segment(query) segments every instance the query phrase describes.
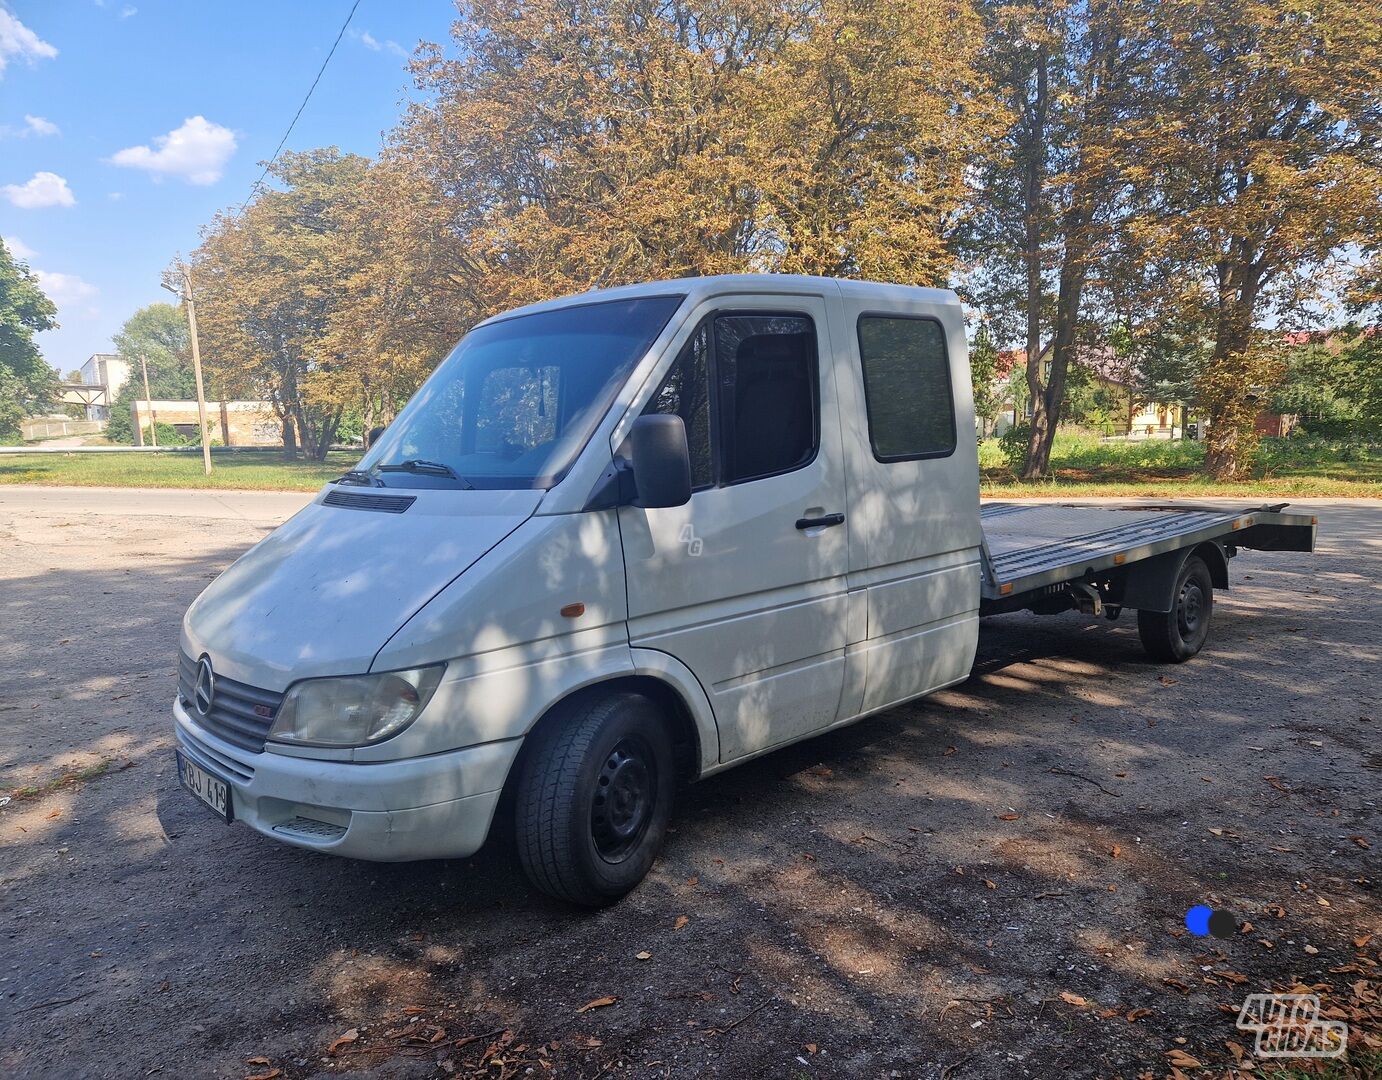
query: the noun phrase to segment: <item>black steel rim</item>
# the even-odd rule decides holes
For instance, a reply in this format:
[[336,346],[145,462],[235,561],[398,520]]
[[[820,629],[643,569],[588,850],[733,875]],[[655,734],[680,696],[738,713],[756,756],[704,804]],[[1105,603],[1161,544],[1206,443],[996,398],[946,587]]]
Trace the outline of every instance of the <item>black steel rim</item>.
[[1199,630],[1202,622],[1204,597],[1199,583],[1190,578],[1183,584],[1178,601],[1177,610],[1179,628],[1183,638],[1192,638]]
[[637,849],[649,827],[657,792],[657,780],[651,750],[645,741],[636,737],[624,737],[612,748],[602,765],[596,785],[591,811],[591,833],[597,853],[607,862],[621,862]]

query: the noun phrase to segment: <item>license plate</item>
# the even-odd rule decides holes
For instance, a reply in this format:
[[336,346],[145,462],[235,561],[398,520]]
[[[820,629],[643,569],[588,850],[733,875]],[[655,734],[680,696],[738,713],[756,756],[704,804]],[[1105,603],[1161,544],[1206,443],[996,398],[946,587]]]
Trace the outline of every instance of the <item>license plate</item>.
[[232,803],[229,784],[207,772],[176,750],[179,779],[183,787],[207,805],[228,823],[233,820]]

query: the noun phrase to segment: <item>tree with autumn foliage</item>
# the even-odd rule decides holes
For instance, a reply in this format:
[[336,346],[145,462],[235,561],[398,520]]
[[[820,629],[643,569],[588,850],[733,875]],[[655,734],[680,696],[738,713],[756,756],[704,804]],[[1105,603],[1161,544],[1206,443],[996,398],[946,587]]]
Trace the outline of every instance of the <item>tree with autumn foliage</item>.
[[[994,117],[972,65],[983,40],[976,13],[962,0],[921,0],[901,6],[882,0],[626,0],[612,5],[576,0],[472,0],[452,28],[453,50],[424,46],[413,68],[426,101],[410,108],[382,157],[376,219],[405,204],[399,250],[416,299],[427,295],[460,329],[485,314],[552,296],[652,278],[745,271],[778,271],[873,277],[911,283],[944,284],[953,262],[945,236],[963,196],[966,166],[989,133]],[[404,306],[423,320],[428,305],[411,299]]]
[[1341,0],[1141,0],[1121,6],[1129,35],[1141,44],[1120,71],[1124,95],[1116,143],[1133,209],[1122,233],[1121,265],[1137,268],[1120,282],[1150,333],[1164,323],[1186,328],[1206,344],[1194,382],[1197,402],[1208,421],[1206,470],[1218,480],[1239,477],[1251,459],[1254,419],[1284,370],[1280,351],[1261,327],[1265,321],[1306,311],[1318,300],[1349,245],[1375,243],[1382,223],[1382,23],[1375,8]]
[[221,394],[269,401],[283,425],[285,447],[291,454],[299,443],[310,455],[323,460],[335,437],[346,405],[339,392],[337,374],[348,369],[352,356],[340,337],[330,338],[332,321],[344,307],[367,254],[347,231],[363,201],[369,162],[361,156],[342,154],[334,149],[285,154],[269,171],[276,185],[261,191],[240,213],[220,214],[206,230],[192,261],[202,353],[209,380]]

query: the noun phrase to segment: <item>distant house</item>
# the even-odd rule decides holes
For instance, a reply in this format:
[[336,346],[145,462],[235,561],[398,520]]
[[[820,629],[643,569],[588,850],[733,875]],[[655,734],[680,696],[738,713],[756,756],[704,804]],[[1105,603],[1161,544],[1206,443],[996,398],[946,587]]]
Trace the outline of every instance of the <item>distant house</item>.
[[102,385],[106,388],[105,397],[106,404],[86,404],[86,419],[90,421],[109,420],[109,405],[114,402],[121,389],[131,375],[131,365],[116,354],[98,354],[91,356],[79,370],[84,385]]
[[[1183,432],[1185,408],[1177,403],[1151,400],[1138,393],[1135,372],[1108,347],[1087,347],[1079,349],[1073,363],[1087,371],[1095,381],[1124,403],[1123,413],[1114,427],[1104,434],[1138,438],[1178,438]],[[1012,372],[1026,367],[1027,350],[1007,350],[999,353],[997,380],[1005,386]],[[1009,404],[1007,416],[1000,416],[995,433],[1000,434],[1009,427],[1029,421],[1032,416],[1031,402],[1028,398],[1023,405]],[[1043,381],[1050,377],[1050,360],[1048,356],[1043,361]]]

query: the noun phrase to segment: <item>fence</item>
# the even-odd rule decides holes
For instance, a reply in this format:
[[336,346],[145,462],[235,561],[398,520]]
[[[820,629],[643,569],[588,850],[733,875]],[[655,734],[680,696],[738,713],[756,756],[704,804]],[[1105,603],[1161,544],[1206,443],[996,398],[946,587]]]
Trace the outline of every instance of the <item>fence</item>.
[[74,436],[97,434],[105,430],[107,421],[98,421],[63,419],[33,419],[21,421],[21,437],[26,440],[33,440]]

